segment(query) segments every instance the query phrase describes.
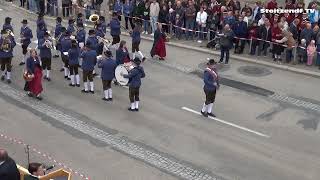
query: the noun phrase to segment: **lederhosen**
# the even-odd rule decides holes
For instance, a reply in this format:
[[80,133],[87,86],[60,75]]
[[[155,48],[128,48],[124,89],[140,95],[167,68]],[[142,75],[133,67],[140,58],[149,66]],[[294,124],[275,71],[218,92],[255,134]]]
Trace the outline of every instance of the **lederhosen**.
[[[212,90],[208,90],[204,89],[204,92],[206,97],[205,104],[207,105],[215,102],[216,94],[216,89]],[[206,69],[206,71],[207,71],[212,75],[215,80],[216,78],[216,82],[217,84],[219,83],[218,80],[218,74],[213,70]]]
[[111,88],[111,86],[112,80],[102,80],[103,88],[103,90],[107,90]]

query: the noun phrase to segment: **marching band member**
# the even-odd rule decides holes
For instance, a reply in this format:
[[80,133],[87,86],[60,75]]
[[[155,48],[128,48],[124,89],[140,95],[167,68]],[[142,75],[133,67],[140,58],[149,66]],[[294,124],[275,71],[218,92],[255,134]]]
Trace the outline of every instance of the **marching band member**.
[[115,76],[115,70],[117,66],[116,61],[112,59],[112,53],[110,50],[106,50],[108,51],[105,51],[106,58],[98,61],[98,67],[102,69],[101,72],[101,76],[103,87],[104,95],[105,96],[101,99],[107,101],[112,101],[112,92],[111,83]]
[[[96,26],[95,28],[96,30],[96,36],[99,37],[103,38],[105,37],[107,25],[106,26],[105,18],[102,16],[100,16]],[[102,55],[104,46],[104,43],[103,42],[99,42],[97,49],[97,53],[98,55]]]
[[73,40],[72,39],[72,44],[71,48],[68,52],[69,60],[69,68],[71,81],[72,82],[68,85],[72,87],[78,86],[76,87],[80,87],[80,77],[78,72],[79,62],[80,50],[78,46],[77,41]]
[[[95,66],[97,62],[97,54],[95,50],[93,49],[91,49],[91,45],[89,41],[86,45],[86,47],[85,51],[82,52],[81,57],[82,59],[83,57],[82,67],[83,71],[83,75],[84,89],[81,91],[84,93],[90,93],[94,94],[94,88],[93,75],[93,71]],[[88,85],[88,79],[89,81],[90,89],[89,91]]]
[[45,22],[43,17],[44,15],[43,14],[39,14],[38,17],[37,22],[36,20],[37,27],[41,27],[44,26],[44,29],[47,30],[47,26]]
[[1,80],[4,81],[6,75],[7,81],[7,83],[11,84],[11,70],[12,66],[11,63],[13,56],[13,49],[16,45],[16,43],[14,39],[7,31],[3,29],[1,32],[0,45],[0,58],[2,75],[1,76]]
[[40,53],[40,57],[42,64],[43,75],[44,74],[45,74],[44,79],[48,80],[46,81],[51,81],[50,77],[51,63],[51,59],[52,55],[51,53],[52,43],[48,36],[50,36],[48,32],[45,32],[44,37],[44,39],[39,40],[40,47],[39,45]]
[[[59,49],[58,45],[59,47],[59,45],[58,41],[62,34],[62,29],[63,27],[61,23],[62,23],[62,19],[61,17],[57,17],[56,20],[55,32],[53,33],[55,33],[54,37],[56,41],[56,51],[57,49],[56,53],[58,53]],[[56,54],[55,53],[54,58],[58,58],[59,56],[60,55]],[[63,72],[63,67],[62,70]]]
[[42,71],[39,58],[38,59],[37,53],[35,49],[31,49],[33,50],[30,50],[30,57],[27,59],[26,64],[26,68],[29,75],[30,73],[33,77],[31,81],[26,84],[28,91],[28,96],[33,97],[35,96],[38,100],[42,100],[41,93],[43,91],[42,84]]
[[204,72],[203,80],[204,82],[204,86],[203,88],[205,93],[206,99],[203,105],[201,112],[202,115],[206,117],[210,116],[212,117],[216,117],[212,112],[213,104],[215,100],[216,94],[217,89],[220,87],[218,74],[216,70],[216,62],[212,59],[211,58],[207,64],[207,67]]
[[116,12],[114,12],[113,15],[112,20],[110,22],[110,29],[111,29],[110,33],[113,38],[112,45],[116,44],[120,42],[120,38],[121,30],[120,31],[121,26],[119,21],[118,16]]
[[71,33],[69,34],[72,35],[76,33],[76,29],[74,25],[74,21],[75,23],[74,19],[70,18],[72,19],[69,19],[68,23],[67,32]]
[[95,32],[92,28],[90,31],[89,29],[89,37],[87,39],[86,44],[90,43],[88,44],[90,44],[90,49],[95,50],[97,49],[98,41],[97,36],[96,38]]
[[81,48],[83,48],[85,44],[86,34],[86,32],[84,28],[83,23],[79,23],[81,24],[77,24],[78,28],[78,29],[76,37],[77,43],[78,41],[78,46]]
[[130,62],[130,59],[128,50],[126,46],[126,41],[121,41],[119,47],[116,51],[116,61],[117,65],[118,65]]
[[128,75],[123,74],[121,75],[125,78],[129,78],[129,97],[131,105],[128,109],[130,111],[139,111],[139,104],[140,100],[139,95],[139,91],[141,84],[141,78],[143,78],[145,77],[145,73],[143,67],[140,66],[141,62],[142,61],[138,58],[135,58],[133,61],[134,68],[131,70],[130,70]]
[[[37,36],[38,42],[40,41],[39,40],[44,38],[44,34],[47,30],[47,27],[42,14],[39,14],[37,21],[37,28],[36,33],[37,31]],[[38,43],[38,47],[39,46],[41,45]]]
[[76,23],[77,25],[82,24],[84,23],[83,14],[82,13],[78,13],[77,16]]
[[71,44],[70,32],[66,31],[65,35],[66,36],[62,37],[61,42],[61,47],[62,55],[61,53],[62,59],[62,60],[64,63],[64,75],[65,79],[70,80],[69,67],[69,63],[68,65],[69,61],[68,52],[71,48],[71,46],[72,42]]
[[21,28],[20,33],[22,48],[22,53],[24,57],[23,58],[19,65],[24,65],[27,58],[28,46],[30,45],[31,41],[31,40],[33,37],[32,31],[27,25],[28,23],[26,19],[25,19],[20,23],[22,23],[22,27]]
[[145,58],[142,53],[139,49],[140,42],[141,40],[141,36],[142,28],[140,23],[137,23],[133,30],[131,34],[132,40],[132,49],[133,57],[132,59],[136,58],[135,57],[135,53],[138,53],[144,63],[145,59]]
[[8,17],[6,17],[5,20],[5,22],[3,26],[3,30],[8,30],[8,29],[12,31],[13,33],[13,28],[11,24],[11,22],[12,18]]
[[65,68],[64,67],[64,63],[62,57],[63,57],[63,53],[61,43],[62,40],[66,34],[66,28],[64,27],[61,28],[61,33],[57,40],[57,44],[56,44],[58,52],[59,51],[60,51],[62,63],[62,69],[61,67],[60,72],[63,72]]
[[164,32],[162,31],[162,27],[161,23],[158,23],[158,27],[154,34],[154,41],[153,46],[150,53],[152,58],[155,56],[153,55],[157,55],[159,56],[159,60],[164,60],[164,58],[166,55],[166,51],[165,42],[166,36]]

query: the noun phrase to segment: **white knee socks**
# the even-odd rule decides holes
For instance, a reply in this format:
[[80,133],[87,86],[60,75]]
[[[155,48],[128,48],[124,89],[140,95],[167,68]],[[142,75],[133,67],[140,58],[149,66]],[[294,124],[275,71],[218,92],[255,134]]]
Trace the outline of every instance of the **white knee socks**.
[[111,98],[112,98],[112,89],[110,89],[112,88],[108,89],[108,97]]
[[76,84],[79,85],[80,83],[80,75],[78,73],[76,76],[75,74],[76,80]]
[[90,91],[94,91],[94,82],[90,82]]
[[7,80],[10,80],[11,76],[11,72],[7,72]]
[[139,101],[135,101],[135,109],[139,109]]
[[71,77],[71,84],[74,85],[75,85],[75,82],[74,75],[69,76]]
[[104,90],[104,95],[105,99],[108,99],[108,94],[109,90]]
[[207,110],[207,105],[204,103],[201,111],[204,112],[208,111]]
[[213,103],[210,103],[208,106],[208,110],[207,111],[208,113],[212,113]]
[[84,90],[87,91],[88,91],[88,83],[86,82],[84,82]]

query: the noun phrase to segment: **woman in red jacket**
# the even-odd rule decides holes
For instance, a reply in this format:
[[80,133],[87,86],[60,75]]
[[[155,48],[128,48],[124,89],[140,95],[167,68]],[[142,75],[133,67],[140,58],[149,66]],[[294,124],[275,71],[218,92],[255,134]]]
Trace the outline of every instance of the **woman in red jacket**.
[[274,61],[280,61],[281,63],[281,54],[283,51],[283,45],[281,44],[276,43],[276,40],[281,40],[282,38],[282,31],[281,27],[282,27],[281,23],[276,23],[278,24],[274,24],[271,30],[272,36],[273,48],[272,50]]

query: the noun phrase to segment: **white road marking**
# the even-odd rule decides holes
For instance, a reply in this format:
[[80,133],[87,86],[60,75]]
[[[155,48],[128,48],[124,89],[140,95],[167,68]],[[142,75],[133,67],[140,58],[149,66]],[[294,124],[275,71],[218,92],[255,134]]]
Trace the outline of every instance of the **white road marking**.
[[[249,129],[245,127],[234,124],[220,119],[211,117],[207,117],[221,123],[237,128],[251,133],[267,138],[270,138],[270,136],[256,131]],[[199,112],[194,110],[187,107],[182,107],[182,109],[193,113],[199,115],[203,115]]]

